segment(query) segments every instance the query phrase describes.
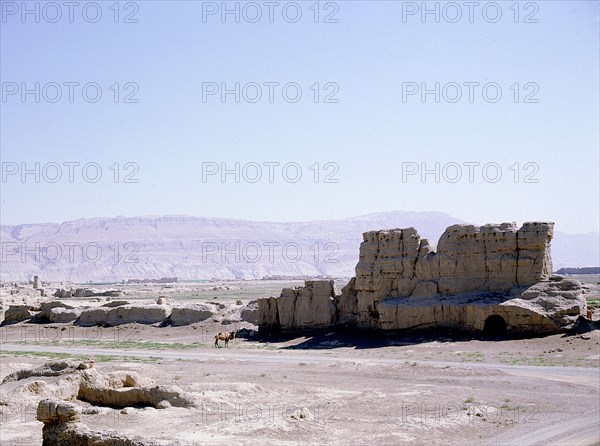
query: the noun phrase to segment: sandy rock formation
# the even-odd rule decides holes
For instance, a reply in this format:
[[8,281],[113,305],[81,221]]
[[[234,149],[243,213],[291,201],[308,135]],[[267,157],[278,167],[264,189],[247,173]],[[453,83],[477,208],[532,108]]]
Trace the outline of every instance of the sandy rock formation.
[[63,298],[68,298],[73,297],[74,291],[70,289],[69,290],[65,289],[57,289],[53,295],[54,297]]
[[[334,300],[336,308],[336,319],[338,324],[343,325],[356,325],[358,318],[358,301],[357,292],[355,287],[356,281],[356,277],[352,277],[349,281],[347,285],[341,289],[341,295],[335,296]],[[259,316],[259,322],[260,320],[260,314]]]
[[42,446],[79,446],[83,445],[106,446],[147,446],[156,445],[157,443],[134,438],[128,438],[111,431],[91,431],[84,424],[80,422],[81,414],[81,409],[72,403],[55,399],[44,399],[37,405],[37,419],[44,424],[42,431],[42,435],[43,439]]
[[127,305],[119,306],[112,309],[107,313],[106,324],[110,326],[114,326],[129,323],[152,324],[162,322],[169,316],[169,309],[162,305],[153,304],[149,305],[129,304]]
[[[239,324],[245,322],[257,325],[258,317],[258,305],[256,300],[250,302],[246,305],[241,304],[239,299],[234,306],[229,307],[225,306],[225,313],[221,319],[221,325]],[[217,322],[218,318],[213,319],[213,321]]]
[[48,315],[48,319],[50,323],[66,323],[75,321],[81,314],[81,310],[76,308],[71,309],[59,307],[56,307],[49,310]]
[[505,325],[506,333],[527,334],[557,333],[576,322],[586,305],[585,297],[579,292],[579,282],[569,279],[559,281],[540,282],[531,287],[515,288],[509,294],[495,293],[470,293],[454,296],[448,299],[431,297],[406,299],[398,298],[384,300],[378,306],[378,324],[381,329],[429,328],[443,326],[476,331],[486,331],[486,323],[498,317],[502,318],[500,323]]
[[[264,330],[289,330],[338,324],[378,329],[424,328],[443,325],[475,330],[487,330],[486,322],[494,315],[501,319],[491,318],[511,332],[555,333],[574,323],[580,314],[585,314],[586,304],[579,282],[551,276],[552,267],[550,245],[553,233],[553,222],[530,222],[517,229],[516,223],[490,224],[479,227],[471,225],[452,225],[442,234],[435,252],[426,238],[422,240],[414,228],[364,232],[355,276],[341,291],[327,306],[323,300],[312,301],[311,292],[284,290],[279,298],[259,299],[259,329]],[[327,282],[308,282],[305,288],[330,287]]]
[[102,326],[106,324],[107,316],[108,312],[111,311],[111,308],[103,307],[99,307],[97,308],[91,308],[83,309],[79,317],[76,322],[77,325],[85,327],[98,326]]
[[4,319],[1,325],[6,325],[19,322],[30,319],[32,318],[32,314],[29,310],[29,307],[26,305],[10,305],[4,314]]
[[40,304],[40,307],[33,307],[33,310],[37,311],[37,314],[33,315],[31,322],[38,323],[62,323],[71,322],[75,320],[80,316],[81,310],[74,307],[61,301],[48,301]]
[[136,374],[130,373],[113,374],[103,378],[95,369],[81,371],[81,378],[78,399],[92,404],[116,408],[152,406],[157,409],[161,409],[172,406],[179,407],[194,407],[195,403],[192,398],[186,395],[177,386],[161,386],[145,387],[146,382]]
[[[57,382],[61,388],[59,394],[66,399],[78,399],[95,405],[115,408],[140,407],[150,406],[159,409],[170,407],[196,407],[195,399],[175,386],[157,386],[153,384],[152,380],[131,371],[116,371],[103,376],[94,367],[94,361],[77,362],[73,361],[53,361],[33,369],[22,369],[6,376],[2,382],[3,385],[38,377],[42,378],[59,377],[62,381]],[[27,386],[42,387],[46,385],[43,381],[26,382],[25,391]],[[44,394],[43,389],[36,393]]]
[[188,325],[207,320],[215,315],[215,308],[213,305],[203,304],[195,304],[190,306],[180,307],[173,307],[169,319],[170,323],[175,326],[181,326]]
[[54,297],[63,298],[68,298],[75,297],[79,298],[84,297],[117,297],[122,293],[118,290],[109,290],[101,291],[91,288],[76,288],[75,290],[71,289],[61,289],[63,288],[55,290]]
[[335,295],[333,281],[306,281],[304,287],[287,288],[283,289],[280,297],[272,297],[258,300],[259,324],[264,328],[288,330],[298,328],[305,328],[328,325],[334,323],[335,309],[333,300]]
[[[160,303],[145,304],[122,301],[111,301],[101,306],[77,308],[59,301],[47,302],[42,304],[40,313],[35,317],[35,322],[43,323],[48,322],[74,322],[80,326],[88,327],[93,326],[116,326],[129,323],[148,324],[161,324],[179,326],[188,325],[212,319],[216,322],[221,318],[223,309],[227,314],[227,306],[223,304],[214,302],[201,303],[183,306],[172,306],[173,299],[160,298]],[[240,322],[247,319],[256,323],[258,310],[255,304],[244,307],[236,307],[234,312],[224,316],[223,320],[227,323]],[[240,316],[243,311],[244,317]]]
[[124,300],[114,300],[116,301],[111,300],[105,304],[102,305],[102,307],[107,307],[111,308],[129,304],[129,302]]
[[153,382],[151,378],[140,376],[137,372],[129,371],[118,371],[107,374],[104,378],[106,386],[113,388],[138,387],[147,387],[153,385]]
[[65,303],[61,301],[49,301],[43,302],[40,306],[40,312],[35,316],[36,321],[46,321],[50,319],[51,310],[57,308],[70,309],[74,309],[75,307],[71,305]]
[[[44,424],[42,431],[43,445],[79,446],[84,445],[123,446],[140,445],[155,445],[165,446],[174,444],[172,440],[167,438],[151,441],[130,435],[141,431],[127,428],[125,435],[113,431],[89,430],[83,420],[93,420],[89,415],[102,415],[131,414],[140,416],[147,410],[184,410],[168,408],[175,407],[184,408],[195,407],[195,398],[192,393],[185,393],[175,387],[154,385],[152,380],[131,371],[118,371],[101,375],[96,370],[92,361],[77,362],[73,361],[51,361],[40,367],[23,369],[6,376],[1,384],[0,401],[1,412],[4,416],[9,413],[28,413],[32,408],[36,413],[36,418]],[[125,421],[136,422],[137,418],[124,417]],[[78,406],[77,401],[86,400],[85,406]],[[176,443],[183,445],[192,444],[184,441]],[[112,426],[112,424],[103,422],[102,425]],[[149,435],[157,433],[153,430]]]
[[47,399],[40,402],[37,409],[37,420],[46,423],[54,422],[58,423],[62,423],[79,421],[81,412],[74,404],[64,401],[52,399]]
[[88,288],[76,288],[73,294],[74,297],[88,297],[95,296],[96,294],[96,290]]
[[560,325],[565,325],[573,323],[580,315],[586,314],[587,306],[587,300],[582,293],[581,283],[573,279],[565,278],[559,276],[552,276],[548,282],[540,282],[528,287],[516,297],[503,303],[503,305],[509,305],[518,306],[532,311],[550,319]]
[[73,293],[73,297],[94,297],[98,296],[105,297],[116,297],[120,296],[121,292],[117,290],[111,290],[101,291],[91,288],[77,288]]
[[550,243],[553,233],[553,223],[534,222],[526,223],[518,230],[515,223],[491,224],[479,227],[472,225],[454,225],[447,228],[440,238],[435,252],[427,239],[422,240],[414,228],[367,232],[363,236],[364,240],[360,247],[360,255],[356,270],[356,282],[354,286],[357,296],[359,323],[369,325],[372,321],[378,303],[389,297],[432,297],[438,295],[457,295],[477,291],[507,292],[517,286],[528,286],[546,279],[550,276],[552,269],[550,253]]
[[163,322],[166,320],[169,314],[169,308],[163,305],[153,304],[146,305],[136,304],[120,304],[111,308],[107,306],[83,309],[76,323],[81,326],[115,326],[128,323],[153,324]]
[[240,316],[241,320],[256,325],[258,324],[258,302],[255,300],[248,303],[245,307],[240,310]]
[[74,373],[80,370],[84,370],[93,367],[93,361],[75,362],[66,360],[64,361],[55,361],[49,362],[35,369],[23,369],[8,375],[3,379],[2,384],[9,382],[16,381],[33,377],[49,377],[65,375]]

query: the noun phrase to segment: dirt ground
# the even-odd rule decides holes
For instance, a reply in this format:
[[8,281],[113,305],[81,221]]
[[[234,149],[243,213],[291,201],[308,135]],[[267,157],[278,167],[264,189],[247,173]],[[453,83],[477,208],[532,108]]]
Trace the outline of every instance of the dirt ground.
[[[600,444],[600,385],[599,350],[600,332],[517,340],[488,340],[463,337],[455,333],[436,333],[414,336],[391,334],[386,336],[322,331],[299,337],[271,339],[234,339],[228,348],[213,348],[215,327],[199,324],[179,328],[130,325],[117,328],[82,328],[62,324],[46,325],[20,324],[1,328],[1,378],[19,369],[35,367],[55,358],[93,359],[100,374],[116,370],[131,370],[152,378],[156,384],[178,386],[198,399],[197,408],[131,408],[126,411],[109,408],[81,417],[88,427],[165,440],[167,444],[390,444],[498,445],[543,444],[587,445]],[[35,420],[35,407],[43,395],[34,384],[22,391],[22,404],[2,406],[1,445],[41,445],[41,423]],[[0,401],[15,389],[14,385],[1,385]],[[54,379],[43,377],[18,381],[20,387],[34,381]]]
[[[175,385],[196,401],[196,408],[96,407],[77,399],[73,402],[85,409],[82,420],[89,428],[158,439],[169,445],[261,445],[265,444],[400,445],[600,445],[600,331],[526,339],[485,339],[446,330],[421,334],[393,333],[381,335],[352,331],[319,331],[279,338],[257,337],[254,326],[246,322],[224,325],[217,321],[181,327],[161,327],[132,324],[115,327],[81,327],[71,324],[43,324],[21,323],[0,327],[0,379],[17,370],[37,367],[51,360],[95,360],[95,368],[102,374],[120,370],[134,371],[153,380],[155,385]],[[0,385],[0,445],[41,445],[42,424],[36,420],[36,404],[42,399],[60,394],[57,377],[34,377]],[[169,295],[179,301],[215,300],[228,306],[275,293],[282,283],[227,284],[205,285],[152,286],[127,289],[123,299],[152,302],[160,295]],[[587,279],[587,297],[596,321],[600,318],[599,284],[596,277]],[[227,348],[214,348],[214,333],[243,329]],[[31,298],[13,295],[3,297],[5,304]],[[79,304],[102,303],[104,299],[84,299]]]

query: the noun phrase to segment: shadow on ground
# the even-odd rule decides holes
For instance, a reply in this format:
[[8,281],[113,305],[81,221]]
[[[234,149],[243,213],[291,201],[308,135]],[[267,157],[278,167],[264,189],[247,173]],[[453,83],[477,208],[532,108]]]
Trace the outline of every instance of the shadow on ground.
[[[295,350],[300,349],[330,349],[344,347],[349,347],[357,349],[368,349],[392,346],[405,346],[433,342],[465,342],[473,340],[506,340],[511,338],[507,336],[478,336],[471,333],[458,330],[431,330],[415,332],[397,331],[385,333],[347,328],[332,328],[328,329],[310,330],[300,332],[277,334],[259,334],[255,332],[246,338],[255,341],[269,343],[284,343],[294,341],[299,341],[293,345],[281,347],[281,349]],[[247,336],[237,336],[243,338]]]
[[[506,334],[508,335],[493,336],[456,329],[441,328],[422,330],[408,330],[383,332],[364,330],[346,327],[335,327],[326,329],[313,329],[300,332],[284,333],[261,333],[251,330],[240,330],[236,337],[263,343],[285,343],[295,341],[294,345],[283,346],[279,348],[289,350],[310,349],[314,350],[347,347],[358,349],[368,349],[392,346],[406,346],[434,342],[466,342],[474,340],[485,341],[502,341],[518,339],[546,337],[533,334],[529,336]],[[589,321],[581,317],[568,332],[564,333],[563,337],[573,336],[600,329],[600,321]]]

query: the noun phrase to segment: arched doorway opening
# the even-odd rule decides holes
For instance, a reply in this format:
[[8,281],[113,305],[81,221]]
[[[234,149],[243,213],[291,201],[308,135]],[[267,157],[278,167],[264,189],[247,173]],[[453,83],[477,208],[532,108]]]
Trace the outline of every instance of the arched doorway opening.
[[485,320],[484,327],[484,335],[489,336],[505,336],[507,333],[507,325],[503,317],[496,315],[491,315]]

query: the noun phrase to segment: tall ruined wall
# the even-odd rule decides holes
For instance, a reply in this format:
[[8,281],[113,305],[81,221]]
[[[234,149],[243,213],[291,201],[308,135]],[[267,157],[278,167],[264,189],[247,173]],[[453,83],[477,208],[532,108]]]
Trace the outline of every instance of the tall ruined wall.
[[260,328],[279,331],[330,325],[335,321],[334,288],[334,282],[330,281],[306,281],[304,287],[284,288],[280,296],[262,299],[258,299],[258,323]]
[[550,245],[553,233],[553,223],[545,222],[526,223],[518,230],[515,223],[491,224],[479,227],[471,225],[455,225],[448,227],[439,240],[436,253],[426,239],[421,239],[415,228],[373,231],[364,233],[361,245],[354,286],[356,300],[358,323],[362,325],[373,325],[378,317],[377,307],[379,302],[389,297],[429,297],[437,295],[453,295],[479,291],[505,292],[517,286],[528,286],[548,278],[552,272]]
[[[473,225],[456,225],[448,227],[440,239],[435,252],[426,239],[421,239],[415,228],[372,231],[363,234],[356,274],[342,290],[341,295],[335,296],[332,281],[308,281],[304,288],[284,289],[280,298],[259,299],[259,328],[287,330],[332,325],[354,325],[362,328],[395,329],[430,325],[426,320],[424,306],[433,311],[429,319],[478,328],[483,322],[467,323],[471,315],[495,311],[505,313],[514,312],[511,324],[514,328],[523,324],[515,322],[521,317],[529,318],[529,311],[539,312],[541,318],[548,317],[542,314],[551,302],[546,303],[531,310],[523,304],[524,288],[550,279],[552,271],[550,244],[553,234],[553,222],[528,222],[518,229],[515,223],[490,224],[478,227]],[[586,303],[579,297],[580,288],[572,295],[565,295],[564,290],[551,292],[562,298],[557,315],[567,307],[569,312],[580,314]],[[466,305],[476,301],[477,309],[484,305],[487,309],[473,312]],[[443,309],[453,305],[455,315],[450,311]],[[504,301],[511,309],[499,306]],[[554,326],[552,321],[544,319],[549,326]]]

